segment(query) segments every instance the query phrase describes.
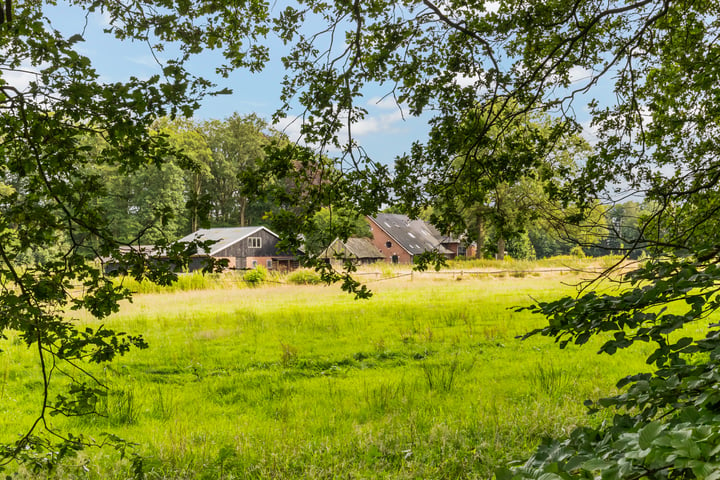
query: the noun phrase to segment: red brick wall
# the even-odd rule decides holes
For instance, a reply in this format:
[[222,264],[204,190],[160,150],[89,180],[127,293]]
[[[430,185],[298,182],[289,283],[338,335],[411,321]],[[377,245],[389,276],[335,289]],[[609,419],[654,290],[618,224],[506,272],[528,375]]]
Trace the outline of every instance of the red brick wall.
[[272,269],[272,267],[268,268],[267,262],[270,261],[272,266],[272,257],[246,257],[246,266],[243,268],[253,268],[253,261],[257,261],[257,266],[261,266],[267,269]]
[[[392,263],[392,255],[398,255],[398,263],[407,264],[412,263],[412,256],[399,245],[390,237],[373,221],[369,217],[365,217],[369,224],[373,235],[372,242],[375,247],[385,256],[385,261],[388,263]],[[391,242],[391,247],[387,247],[386,242]]]
[[245,263],[241,265],[236,265],[236,261],[237,257],[217,257],[220,258],[224,258],[228,260],[228,268],[233,269],[249,269],[253,268],[252,262],[256,261],[258,265],[268,268],[267,263],[268,260],[272,261],[272,257],[245,257]]
[[453,252],[453,255],[450,257],[452,258],[456,257],[458,255],[458,251],[459,243],[452,242],[454,243],[447,243],[443,244],[444,247]]

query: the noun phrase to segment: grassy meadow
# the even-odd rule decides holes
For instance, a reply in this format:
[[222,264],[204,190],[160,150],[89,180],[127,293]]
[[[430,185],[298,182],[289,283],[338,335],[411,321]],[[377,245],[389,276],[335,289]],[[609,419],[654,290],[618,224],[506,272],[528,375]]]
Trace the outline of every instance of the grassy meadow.
[[[583,348],[571,346],[561,352],[551,339],[537,337],[522,341],[515,337],[542,324],[542,318],[508,308],[573,293],[581,274],[556,272],[544,274],[380,278],[368,281],[375,294],[369,301],[354,300],[334,286],[297,286],[270,284],[252,289],[231,283],[220,289],[177,291],[139,295],[104,323],[118,330],[143,334],[151,348],[133,351],[113,363],[92,370],[111,390],[100,408],[104,416],[51,420],[60,428],[93,436],[108,431],[138,444],[147,479],[176,478],[438,479],[489,478],[496,467],[527,456],[542,437],[563,435],[577,425],[602,421],[586,415],[582,400],[608,395],[621,376],[648,369],[637,350],[604,357],[596,354],[599,340]],[[40,383],[33,353],[10,336],[0,351],[0,434],[8,441],[36,416]],[[66,478],[131,478],[131,465],[112,450],[85,451],[51,476]]]

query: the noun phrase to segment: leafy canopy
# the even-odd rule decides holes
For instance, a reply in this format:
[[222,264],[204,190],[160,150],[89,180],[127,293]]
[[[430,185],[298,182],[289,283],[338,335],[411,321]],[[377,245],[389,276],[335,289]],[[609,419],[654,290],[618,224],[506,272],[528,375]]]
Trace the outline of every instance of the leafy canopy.
[[[642,246],[651,258],[623,279],[622,287],[612,293],[597,293],[590,285],[578,296],[535,306],[534,310],[548,317],[548,326],[534,333],[553,336],[564,346],[569,342],[583,344],[596,334],[608,339],[600,350],[606,355],[644,341],[656,345],[647,362],[656,368],[651,374],[631,375],[620,382],[624,392],[590,407],[619,409],[614,422],[596,429],[579,429],[566,440],[548,441],[524,467],[501,475],[505,478],[716,478],[720,461],[717,361],[719,347],[716,317],[720,254],[716,234],[720,217],[718,111],[720,6],[717,1],[671,1],[599,2],[591,0],[469,2],[424,0],[401,2],[304,2],[284,14],[287,35],[297,47],[284,59],[290,72],[285,83],[285,99],[296,98],[305,108],[307,138],[321,147],[340,148],[344,155],[337,162],[350,172],[343,178],[357,188],[354,203],[370,210],[384,203],[399,203],[406,212],[418,214],[434,195],[433,187],[449,179],[460,155],[471,172],[497,158],[489,173],[501,175],[528,167],[557,151],[559,143],[549,141],[540,148],[516,142],[514,121],[534,112],[554,117],[558,142],[582,131],[578,113],[585,109],[597,141],[576,175],[566,176],[548,192],[554,199],[583,213],[595,207],[597,200],[643,199],[651,209],[639,216],[640,225],[618,232],[630,243],[618,248],[629,253]],[[406,156],[396,159],[390,195],[369,199],[373,183],[388,173],[341,132],[365,115],[361,100],[367,85],[378,85],[408,113],[431,116],[429,141],[412,145]],[[312,17],[324,22],[324,29],[307,34],[294,23]],[[491,157],[473,157],[470,146],[480,145]],[[467,118],[475,110],[481,113],[469,132]],[[512,145],[507,155],[491,156],[502,145]],[[682,330],[689,324],[697,324],[694,336]]]
[[[65,311],[84,309],[99,320],[118,310],[119,302],[130,294],[107,278],[94,259],[114,255],[130,275],[165,283],[177,278],[168,265],[183,266],[197,245],[170,245],[167,235],[151,235],[170,262],[151,262],[135,248],[118,256],[119,246],[134,247],[155,228],[172,225],[174,213],[168,204],[178,199],[151,198],[129,207],[142,212],[140,224],[123,226],[123,236],[117,236],[110,205],[104,201],[113,190],[141,189],[146,183],[163,183],[169,197],[181,176],[174,165],[165,165],[169,158],[188,158],[164,135],[153,132],[153,122],[167,114],[191,114],[205,95],[213,94],[212,83],[190,74],[183,66],[191,56],[207,48],[223,49],[228,63],[218,67],[223,74],[233,67],[259,68],[266,59],[266,48],[256,43],[268,30],[266,9],[262,2],[244,2],[245,12],[239,17],[233,5],[152,2],[71,1],[85,13],[102,12],[111,20],[107,32],[119,38],[148,41],[156,52],[172,42],[181,54],[162,65],[162,73],[143,80],[132,76],[124,82],[104,82],[82,50],[82,33],[66,36],[54,29],[45,9],[56,2],[6,2],[0,20],[0,289],[0,338],[6,339],[11,331],[36,353],[41,372],[42,394],[38,399],[37,418],[32,425],[19,425],[15,442],[0,445],[0,466],[17,459],[33,470],[51,468],[62,458],[95,441],[85,437],[62,433],[53,426],[52,417],[90,414],[107,389],[100,379],[91,375],[84,363],[105,363],[135,347],[146,348],[143,337],[100,327],[79,327]],[[46,252],[47,256],[34,262],[26,262],[27,250]],[[128,444],[111,435],[100,441],[114,444],[124,452]],[[106,181],[106,172],[120,172],[122,187]]]
[[[80,360],[106,361],[133,345],[144,346],[141,338],[99,330],[81,332],[58,311],[68,302],[101,317],[115,310],[126,292],[114,288],[86,258],[90,255],[106,255],[117,249],[103,212],[92,199],[105,188],[101,178],[87,169],[88,149],[80,140],[90,131],[106,141],[95,155],[103,164],[129,172],[177,153],[165,137],[148,134],[153,120],[165,114],[190,114],[213,85],[183,68],[189,58],[207,48],[221,50],[227,61],[217,69],[222,75],[234,68],[260,69],[269,53],[262,39],[272,31],[290,46],[283,60],[288,71],[277,117],[288,115],[295,104],[301,104],[306,147],[276,143],[253,171],[270,173],[284,207],[273,214],[287,230],[290,247],[321,209],[351,207],[360,214],[372,213],[391,203],[414,215],[430,204],[434,186],[445,181],[456,157],[464,152],[469,166],[477,164],[467,140],[493,152],[495,145],[514,145],[492,168],[513,171],[537,163],[557,150],[554,141],[537,148],[513,143],[513,121],[534,111],[557,119],[552,137],[560,141],[582,131],[576,112],[586,108],[598,139],[578,173],[548,191],[557,202],[584,211],[605,195],[640,194],[653,206],[632,238],[651,255],[614,295],[591,292],[534,307],[550,321],[539,333],[582,344],[595,334],[611,335],[601,350],[609,354],[638,342],[653,342],[657,349],[647,360],[658,368],[650,375],[628,376],[623,393],[592,407],[624,409],[611,425],[575,431],[567,440],[547,443],[524,467],[504,477],[713,478],[718,461],[717,328],[706,320],[716,312],[720,249],[714,236],[718,229],[718,111],[720,7],[717,1],[601,2],[590,0],[468,2],[464,1],[300,1],[277,11],[260,1],[235,2],[75,1],[73,6],[106,13],[112,22],[108,32],[120,38],[147,40],[155,50],[176,41],[181,55],[163,64],[163,76],[105,84],[79,50],[80,35],[63,38],[43,15],[43,3],[12,4],[0,27],[0,117],[2,121],[2,209],[0,235],[0,303],[5,310],[0,332],[16,329],[44,364],[45,393],[37,423],[15,444],[3,449],[7,458],[29,455],[26,445],[51,448],[50,441],[34,436],[40,426],[52,430],[47,420],[51,411],[74,414],[92,407],[97,382],[77,386],[73,396],[51,400],[47,357],[57,358],[79,367]],[[415,144],[390,168],[380,159],[369,158],[353,138],[353,126],[367,114],[361,102],[368,86],[380,87],[409,115],[430,115],[429,141]],[[52,261],[26,270],[17,269],[15,258],[29,247],[64,243],[68,247]],[[36,72],[26,89],[12,83],[10,74],[31,66]],[[133,272],[166,281],[169,272],[152,273],[138,256]],[[66,436],[52,452],[69,452],[84,441]],[[705,333],[693,338],[679,331],[688,323],[699,323]],[[71,296],[72,282],[85,284],[86,296]],[[467,115],[478,110],[479,120],[468,132]],[[244,189],[262,188],[259,180],[244,182]],[[347,289],[360,288],[348,279]]]

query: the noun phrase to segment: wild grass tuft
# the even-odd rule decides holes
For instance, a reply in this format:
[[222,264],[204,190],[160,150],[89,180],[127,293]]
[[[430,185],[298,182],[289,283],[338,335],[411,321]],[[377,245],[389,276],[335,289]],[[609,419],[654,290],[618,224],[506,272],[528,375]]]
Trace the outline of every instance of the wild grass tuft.
[[[99,423],[103,423],[113,426],[127,426],[136,424],[139,421],[141,413],[141,402],[136,396],[134,388],[121,388],[112,390],[105,396],[101,397],[99,402],[96,408],[100,417],[93,419]],[[79,417],[91,421],[94,417]]]
[[286,368],[296,363],[298,359],[298,349],[292,345],[285,343],[281,342],[281,362],[282,366]]
[[535,391],[539,391],[549,396],[556,396],[565,392],[568,388],[572,387],[576,377],[567,370],[550,363],[539,362],[528,374],[529,381]]

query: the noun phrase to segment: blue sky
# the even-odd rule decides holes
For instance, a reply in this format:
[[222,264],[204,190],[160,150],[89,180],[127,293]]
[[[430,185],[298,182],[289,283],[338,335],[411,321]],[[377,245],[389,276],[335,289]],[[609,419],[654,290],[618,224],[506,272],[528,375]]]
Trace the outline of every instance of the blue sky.
[[[278,45],[271,45],[271,59],[264,71],[254,74],[244,70],[237,70],[227,80],[214,75],[214,68],[223,62],[219,52],[205,52],[193,59],[189,66],[193,73],[216,81],[220,87],[228,87],[233,90],[233,94],[207,98],[195,117],[199,119],[222,119],[236,112],[242,115],[255,113],[269,122],[278,105],[284,70],[279,60]],[[148,45],[138,42],[121,42],[102,32],[108,21],[99,14],[92,15],[85,27],[84,13],[78,9],[61,3],[46,12],[55,27],[69,35],[85,31],[85,42],[78,46],[81,52],[90,57],[104,81],[121,81],[132,75],[144,79],[161,71]],[[391,99],[379,100],[390,88],[377,87],[367,90],[364,107],[369,111],[368,117],[353,128],[356,139],[373,159],[390,165],[395,157],[409,151],[412,141],[425,139],[428,130],[426,118],[415,118],[401,112]],[[294,117],[290,117],[275,127],[284,131],[293,141],[298,138],[298,122],[291,123]],[[583,102],[576,104],[576,111],[582,121],[586,121]],[[582,78],[588,72],[577,71],[577,78]],[[592,140],[592,135],[588,130],[587,137]]]
[[[254,113],[270,122],[272,114],[280,104],[279,100],[284,70],[279,60],[279,54],[271,51],[272,59],[262,72],[254,74],[244,70],[235,71],[227,80],[214,75],[214,67],[222,63],[222,56],[216,52],[204,52],[191,61],[190,68],[193,73],[213,80],[221,87],[228,87],[233,90],[232,94],[207,98],[194,117],[198,119],[222,119],[236,112],[242,115]],[[99,14],[91,15],[86,28],[84,14],[80,10],[62,3],[46,13],[56,27],[68,36],[85,30],[85,42],[78,45],[80,52],[90,58],[103,81],[121,81],[132,75],[144,79],[161,71],[147,44],[137,42],[121,42],[101,32],[107,21]],[[391,100],[379,100],[386,92],[383,88],[367,92],[365,108],[370,112],[368,118],[355,126],[354,131],[358,141],[373,159],[390,164],[395,157],[409,150],[413,140],[423,140],[427,133],[427,122],[423,119],[413,118],[403,114]],[[290,116],[282,123],[275,126],[297,140],[298,122],[292,122],[294,117]]]

